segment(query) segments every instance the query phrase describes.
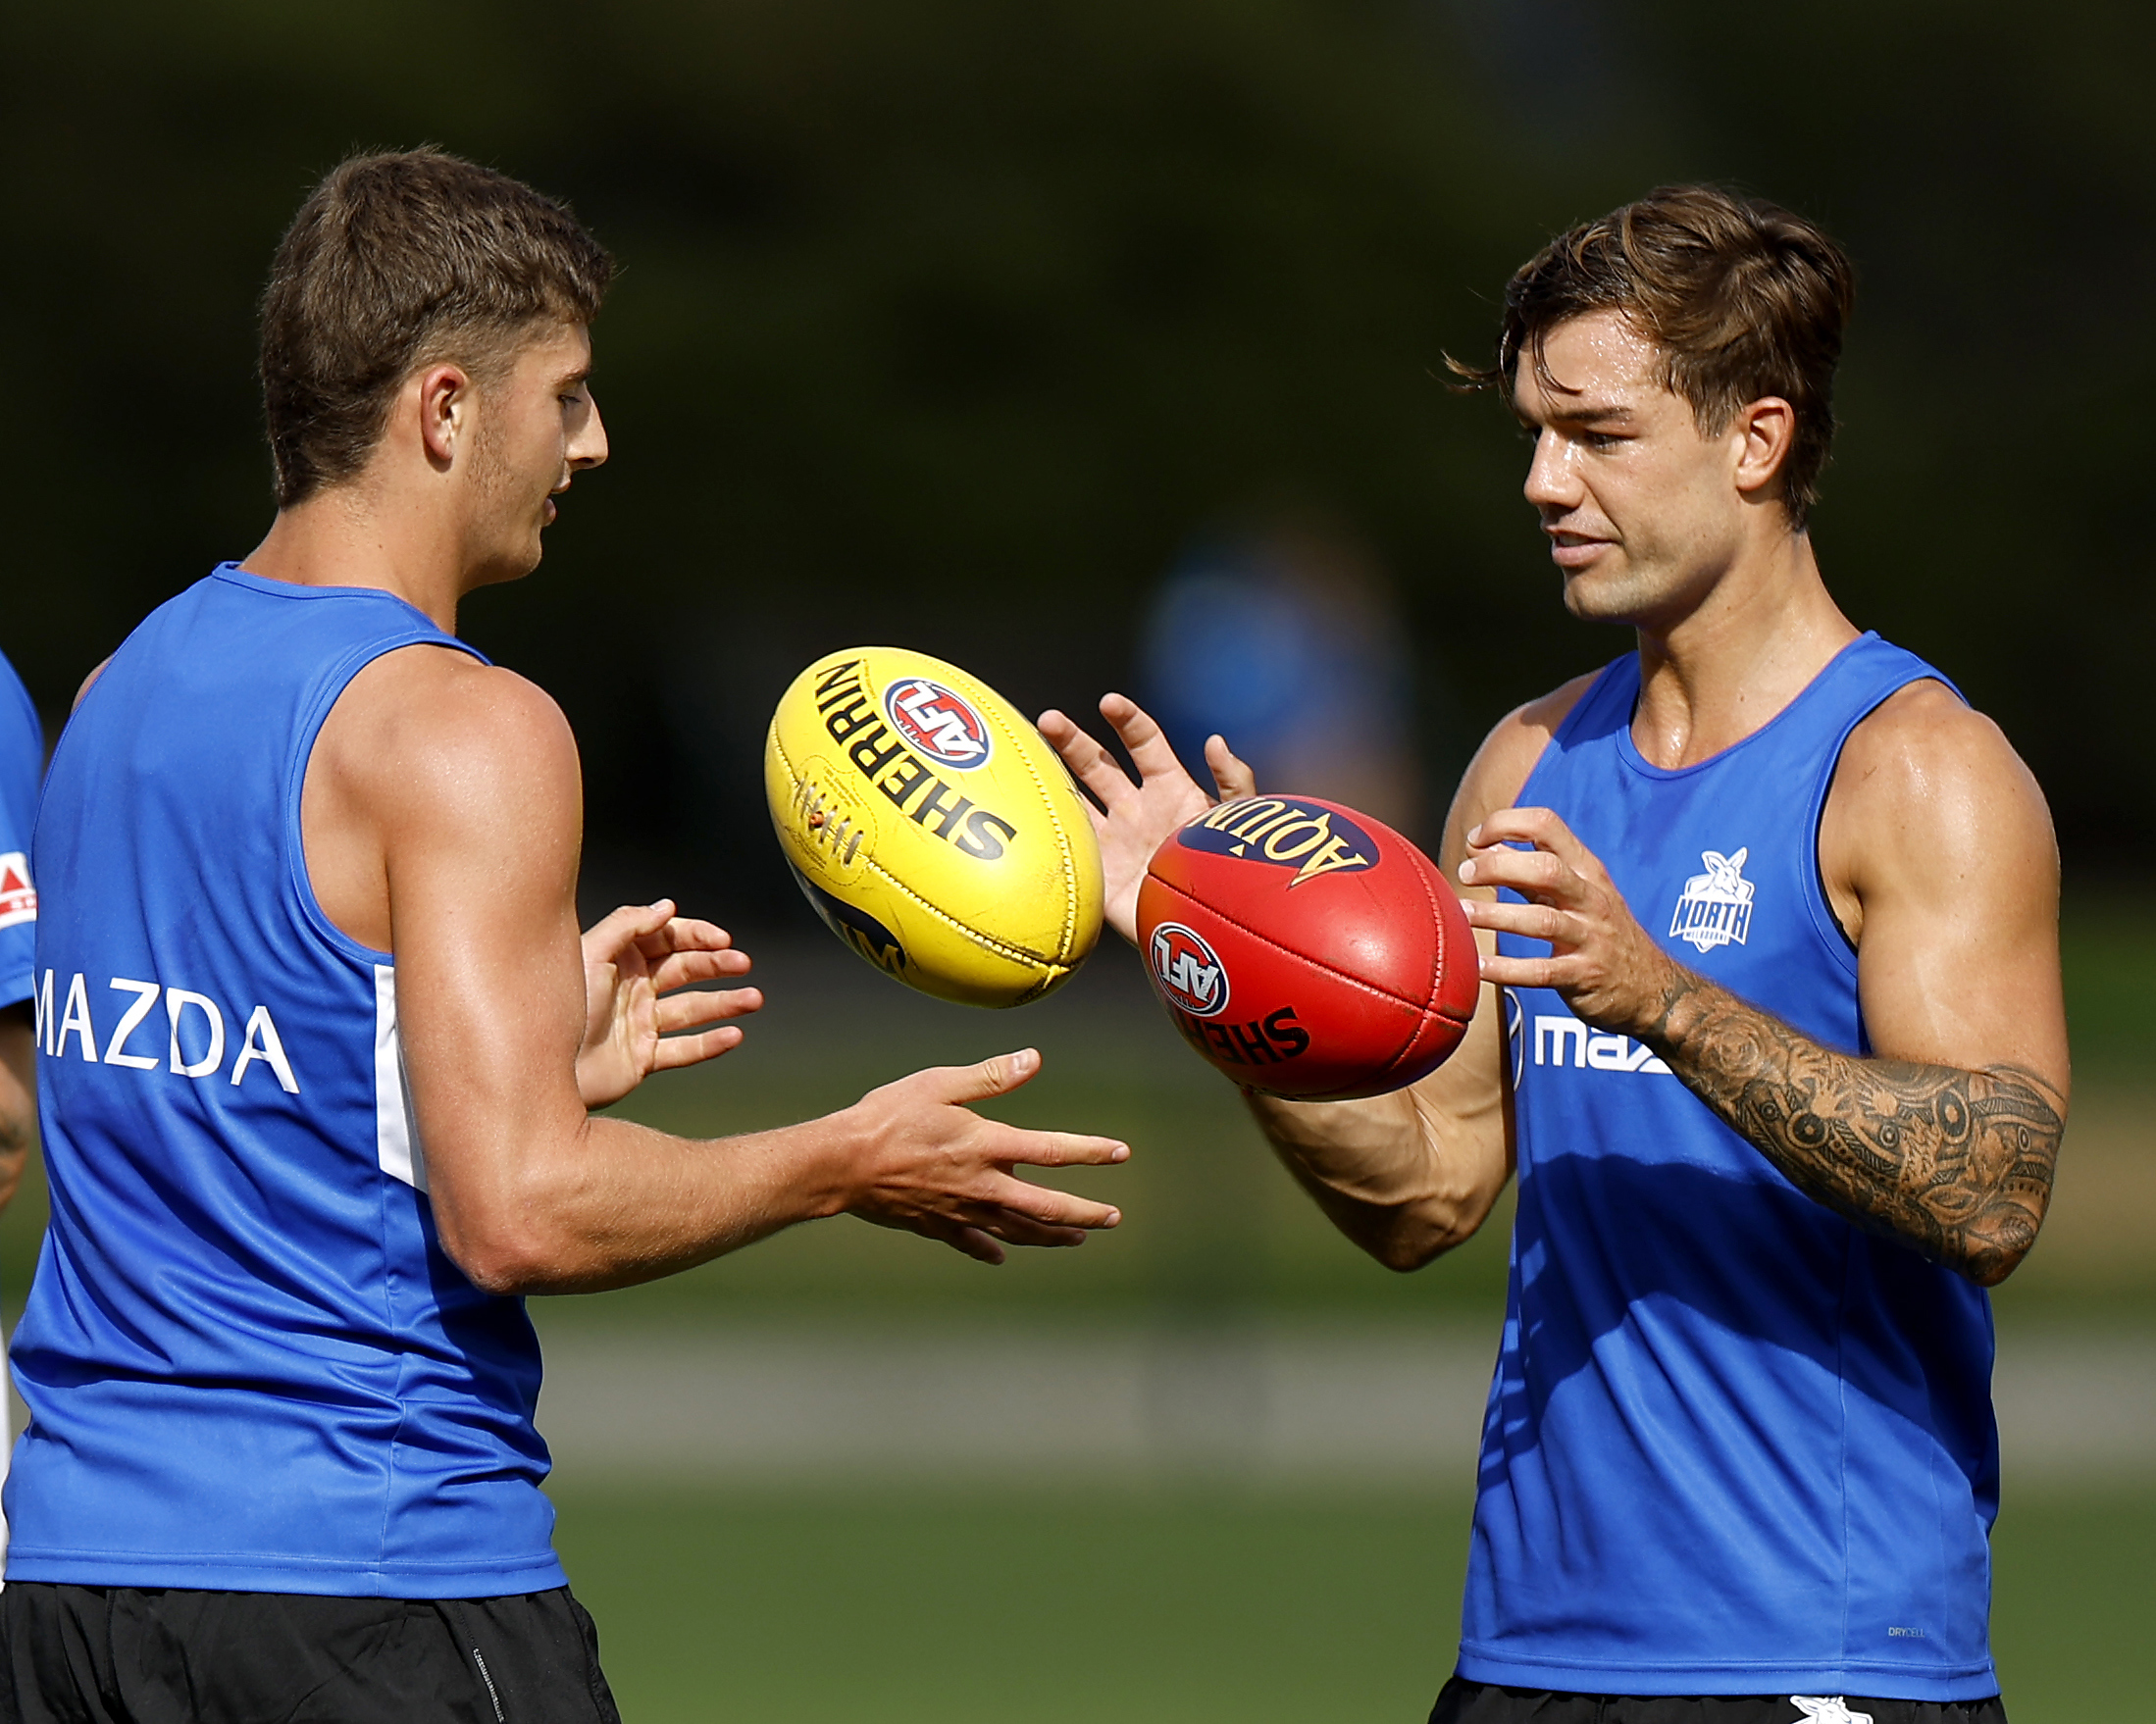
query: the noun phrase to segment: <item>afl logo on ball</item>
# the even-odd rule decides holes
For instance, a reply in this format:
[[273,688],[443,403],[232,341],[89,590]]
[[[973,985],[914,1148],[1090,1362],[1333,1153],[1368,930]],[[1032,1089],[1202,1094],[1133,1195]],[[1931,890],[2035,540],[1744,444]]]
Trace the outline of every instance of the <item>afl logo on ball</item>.
[[1171,1004],[1195,1017],[1211,1018],[1225,1011],[1229,997],[1229,985],[1223,963],[1204,938],[1186,926],[1166,921],[1155,927],[1150,944],[1150,962],[1163,994]]
[[920,677],[897,682],[887,689],[883,703],[891,725],[908,746],[938,765],[963,771],[987,764],[993,747],[990,732],[983,718],[964,697],[941,684]]

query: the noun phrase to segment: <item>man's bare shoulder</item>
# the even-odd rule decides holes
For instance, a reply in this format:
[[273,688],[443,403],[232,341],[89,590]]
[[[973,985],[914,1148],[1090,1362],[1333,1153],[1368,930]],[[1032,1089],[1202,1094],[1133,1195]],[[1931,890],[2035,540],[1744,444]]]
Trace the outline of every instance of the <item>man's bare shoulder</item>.
[[1847,810],[1891,828],[1947,817],[1992,816],[2011,810],[2032,810],[2048,821],[2040,788],[1999,727],[1936,680],[1912,683],[1887,698],[1852,731],[1836,773],[1833,796]]
[[1843,750],[1820,835],[1822,872],[1846,928],[1844,893],[1863,899],[1891,882],[1931,895],[1965,884],[1981,888],[2009,883],[2021,894],[2056,892],[2056,851],[2047,804],[2036,781],[1996,723],[1936,681],[1925,680],[1899,689],[1855,728]]
[[388,651],[357,673],[337,701],[317,744],[314,764],[369,793],[368,800],[424,809],[478,811],[500,800],[575,792],[579,766],[573,735],[560,708],[544,690],[512,671],[486,664],[455,648],[419,644]]
[[1588,673],[1512,711],[1491,730],[1463,777],[1446,832],[1447,867],[1457,864],[1456,844],[1463,844],[1463,835],[1489,813],[1514,805],[1553,735],[1600,673]]

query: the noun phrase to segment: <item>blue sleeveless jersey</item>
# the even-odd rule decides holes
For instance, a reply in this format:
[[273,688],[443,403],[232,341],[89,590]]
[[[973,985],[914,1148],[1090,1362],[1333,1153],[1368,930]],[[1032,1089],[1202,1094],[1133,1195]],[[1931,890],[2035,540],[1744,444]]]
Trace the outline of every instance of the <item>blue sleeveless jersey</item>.
[[28,856],[43,766],[43,732],[35,709],[13,665],[0,656],[0,1006],[19,1004],[32,998],[32,963],[37,906]]
[[52,1216],[12,1360],[30,1416],[7,1489],[9,1580],[408,1597],[498,1596],[562,1585],[541,1480],[548,1458],[532,1426],[540,1359],[522,1302],[479,1292],[438,1246],[403,1079],[391,955],[358,945],[329,923],[309,888],[300,840],[301,785],[318,728],[353,675],[384,652],[418,642],[466,651],[410,606],[379,590],[308,588],[261,580],[227,565],[153,613],[112,658],[61,736],[43,798],[32,860],[43,893],[35,958],[40,1094]]
[[[1507,1324],[1485,1430],[1460,1665],[1469,1679],[1522,1687],[1620,1694],[1850,1694],[1935,1700],[1984,1698],[1997,1690],[1987,1644],[1988,1532],[1997,1500],[1997,1446],[1988,1390],[1993,1336],[1985,1292],[1902,1246],[1862,1232],[1796,1189],[1638,1043],[1585,1027],[1552,990],[1520,989],[1506,997],[1515,1093],[1518,1189]],[[1854,727],[1897,688],[1937,672],[1869,634],[1846,648],[1773,722],[1707,763],[1665,772],[1640,757],[1629,731],[1640,679],[1635,655],[1605,670],[1546,747],[1519,803],[1552,808],[1607,866],[1637,919],[1678,959],[1829,1047],[1865,1054],[1855,955],[1823,897],[1815,848],[1820,819],[1842,747]],[[1507,954],[1545,955],[1546,943],[1502,937]]]

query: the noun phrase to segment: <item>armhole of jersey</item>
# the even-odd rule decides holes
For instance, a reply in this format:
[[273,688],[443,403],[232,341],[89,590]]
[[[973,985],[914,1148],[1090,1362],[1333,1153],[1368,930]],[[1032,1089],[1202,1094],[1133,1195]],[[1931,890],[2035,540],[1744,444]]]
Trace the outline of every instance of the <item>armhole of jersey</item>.
[[1841,760],[1855,730],[1901,690],[1919,682],[1937,682],[1967,704],[1961,690],[1933,668],[1906,653],[1904,672],[1891,685],[1875,690],[1873,697],[1848,719],[1826,759],[1813,790],[1808,822],[1810,860],[1805,882],[1806,904],[1823,952],[1855,982],[1859,974],[1859,949],[1835,915],[1824,884],[1820,844],[1825,807],[1838,775]]
[[1603,666],[1546,740],[1517,792],[1519,806],[1532,806],[1527,793],[1556,749],[1568,742],[1604,694],[1612,678],[1628,662],[1636,666],[1637,654],[1627,654]]
[[305,778],[320,731],[336,701],[356,676],[376,659],[408,646],[423,645],[463,651],[484,665],[489,662],[483,653],[452,636],[436,632],[413,630],[364,644],[334,662],[320,677],[301,711],[284,798],[283,820],[286,885],[307,923],[330,947],[372,973],[394,963],[392,953],[365,946],[335,926],[323,909],[314,892],[306,861],[301,814]]

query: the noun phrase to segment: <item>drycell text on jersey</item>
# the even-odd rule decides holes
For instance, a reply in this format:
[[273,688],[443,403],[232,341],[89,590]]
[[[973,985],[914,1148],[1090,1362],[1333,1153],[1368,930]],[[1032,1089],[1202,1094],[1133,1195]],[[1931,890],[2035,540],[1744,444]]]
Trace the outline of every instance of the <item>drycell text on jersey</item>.
[[[828,668],[815,686],[814,697],[828,735],[844,747],[850,762],[890,802],[903,810],[916,792],[928,787],[907,815],[913,822],[950,841],[960,853],[988,862],[1002,857],[1006,841],[1018,836],[1012,823],[981,807],[940,777],[891,730],[872,703],[861,675],[861,661],[852,660]],[[988,758],[985,747],[978,763]]]
[[[34,1007],[36,1044],[50,1058],[77,1057],[87,1062],[142,1071],[164,1071],[199,1081],[216,1079],[225,1069],[228,1045],[227,1013],[205,994],[153,982],[113,977],[105,989],[120,998],[107,1000],[98,1014],[110,1027],[101,1044],[91,1006],[91,989],[83,973],[73,974],[60,993],[55,971],[47,969],[37,980]],[[229,1084],[238,1087],[254,1066],[261,1065],[286,1093],[299,1093],[299,1085],[267,1005],[256,1005],[245,1021],[229,1073]],[[152,1020],[161,1000],[164,1006],[162,1027]],[[163,1048],[159,1044],[159,1028],[165,1032]]]

